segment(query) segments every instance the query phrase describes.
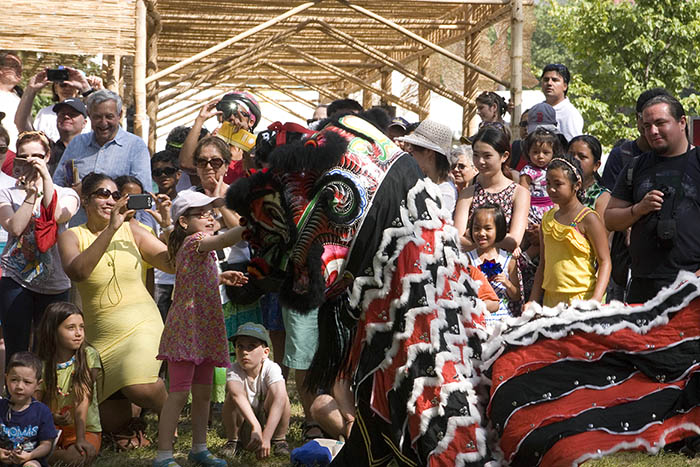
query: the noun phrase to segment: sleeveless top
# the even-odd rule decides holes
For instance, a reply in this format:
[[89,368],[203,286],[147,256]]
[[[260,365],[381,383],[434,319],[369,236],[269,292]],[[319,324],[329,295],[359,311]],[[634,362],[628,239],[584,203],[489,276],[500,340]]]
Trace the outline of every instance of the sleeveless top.
[[602,186],[595,180],[592,185],[588,187],[585,191],[583,205],[595,210],[595,205],[598,199],[602,194],[611,191]]
[[544,215],[542,222],[542,232],[545,245],[545,263],[543,289],[547,291],[569,293],[579,293],[594,290],[596,282],[595,253],[588,239],[578,230],[577,226],[590,212],[597,216],[597,212],[588,207],[584,207],[576,216],[570,225],[561,224],[553,217],[559,208],[553,208]]
[[492,203],[500,206],[504,212],[507,228],[509,229],[512,216],[513,208],[514,195],[516,187],[516,183],[512,182],[505,188],[499,192],[495,193],[488,192],[480,185],[479,181],[475,179],[474,184],[474,195],[469,212],[469,218],[472,218],[474,210],[478,207],[488,203]]

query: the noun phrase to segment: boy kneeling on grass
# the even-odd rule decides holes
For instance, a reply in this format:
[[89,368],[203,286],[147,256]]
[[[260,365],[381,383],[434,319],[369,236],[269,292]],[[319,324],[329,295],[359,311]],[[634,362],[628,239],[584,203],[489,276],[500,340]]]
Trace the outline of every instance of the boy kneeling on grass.
[[256,458],[260,459],[270,456],[272,446],[276,454],[288,456],[289,452],[286,436],[290,419],[290,403],[280,366],[268,358],[270,350],[270,338],[265,328],[261,325],[248,322],[240,326],[235,335],[231,337],[235,348],[236,360],[227,374],[227,397],[232,398],[234,410],[231,417],[224,416],[224,421],[232,424],[228,430],[229,439],[225,446],[226,454],[232,456],[242,448],[256,453]]

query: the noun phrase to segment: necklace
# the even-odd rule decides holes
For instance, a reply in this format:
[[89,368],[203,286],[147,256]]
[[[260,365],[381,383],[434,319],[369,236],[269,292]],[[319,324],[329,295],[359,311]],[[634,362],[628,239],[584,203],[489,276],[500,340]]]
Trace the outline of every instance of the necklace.
[[70,366],[74,363],[75,359],[75,355],[73,355],[68,361],[56,364],[56,368],[57,370],[61,370],[66,368]]

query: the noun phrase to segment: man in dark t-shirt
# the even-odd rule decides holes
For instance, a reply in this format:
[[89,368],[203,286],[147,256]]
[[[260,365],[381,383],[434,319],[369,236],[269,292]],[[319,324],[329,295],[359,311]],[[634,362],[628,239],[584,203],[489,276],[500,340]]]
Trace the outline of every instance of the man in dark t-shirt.
[[[619,176],[605,215],[605,223],[609,230],[621,231],[631,226],[630,250],[632,279],[628,288],[627,301],[631,303],[641,303],[655,296],[659,290],[673,282],[681,269],[697,273],[700,268],[700,174],[700,152],[691,146],[687,137],[687,120],[682,106],[673,96],[661,95],[649,100],[642,109],[642,124],[645,137],[651,149],[633,162],[632,179],[629,185],[627,176]],[[628,164],[622,172],[627,173]]]
[[620,145],[613,148],[607,158],[602,176],[602,183],[604,187],[612,191],[614,189],[617,179],[623,168],[631,159],[651,150],[651,148],[647,142],[642,125],[642,110],[644,106],[650,99],[659,95],[669,95],[667,90],[663,88],[652,88],[641,93],[636,102],[636,119],[639,136],[633,141],[626,141]]

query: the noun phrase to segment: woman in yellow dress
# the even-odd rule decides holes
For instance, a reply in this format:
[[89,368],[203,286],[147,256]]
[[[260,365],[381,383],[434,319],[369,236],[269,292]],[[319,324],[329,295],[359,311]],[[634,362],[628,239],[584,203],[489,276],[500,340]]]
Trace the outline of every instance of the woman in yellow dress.
[[156,359],[163,323],[156,305],[142,282],[142,260],[164,271],[175,272],[167,259],[167,246],[142,228],[124,221],[131,212],[126,209],[127,197],[120,195],[113,180],[106,175],[91,173],[82,180],[82,197],[87,216],[87,223],[63,232],[59,238],[59,247],[65,272],[76,284],[82,301],[87,341],[98,350],[103,363],[104,379],[98,390],[102,426],[105,431],[119,432],[131,419],[130,402],[143,408],[150,408],[159,413],[167,396],[163,381],[158,376],[161,362]]

